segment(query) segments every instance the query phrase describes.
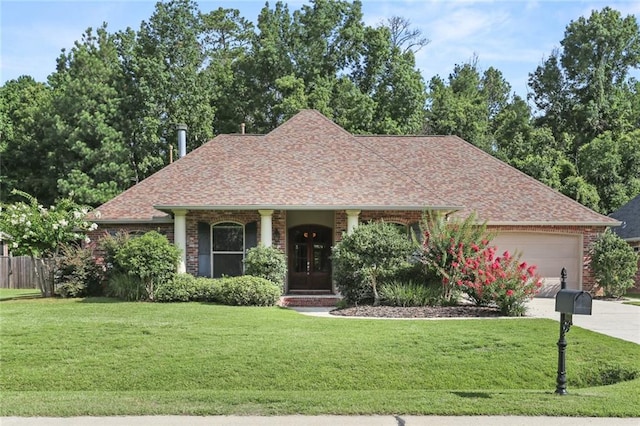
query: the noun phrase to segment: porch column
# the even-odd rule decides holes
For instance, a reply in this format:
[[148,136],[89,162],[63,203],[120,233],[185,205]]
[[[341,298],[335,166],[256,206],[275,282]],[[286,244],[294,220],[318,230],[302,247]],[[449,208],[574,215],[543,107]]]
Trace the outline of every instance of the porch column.
[[346,210],[347,218],[347,234],[351,234],[356,227],[358,226],[359,220],[359,215],[361,212],[361,210]]
[[261,240],[262,244],[266,247],[272,246],[272,217],[275,210],[258,210],[261,217]]
[[178,264],[177,273],[186,273],[186,248],[187,250],[186,216],[187,210],[173,210],[174,218],[174,243],[181,252],[181,256]]

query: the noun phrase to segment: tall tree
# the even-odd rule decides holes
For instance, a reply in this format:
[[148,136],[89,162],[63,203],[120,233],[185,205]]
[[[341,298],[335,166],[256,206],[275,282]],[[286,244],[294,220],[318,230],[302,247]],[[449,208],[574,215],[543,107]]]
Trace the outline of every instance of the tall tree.
[[57,71],[48,78],[53,91],[51,114],[53,126],[47,137],[51,146],[55,146],[55,155],[50,158],[50,168],[58,178],[57,183],[58,195],[67,196],[74,194],[75,199],[84,204],[97,205],[110,199],[129,186],[131,178],[128,155],[121,130],[120,98],[117,88],[122,75],[113,35],[109,34],[105,24],[95,32],[90,27],[69,53],[62,53],[58,60]]
[[623,18],[618,11],[606,7],[599,11],[594,10],[588,19],[582,17],[568,25],[559,50],[555,50],[546,61],[529,76],[529,84],[533,91],[531,98],[541,113],[540,122],[551,126],[557,139],[564,132],[576,135],[570,154],[575,158],[581,146],[607,131],[622,132],[630,130],[630,104],[627,97],[629,93],[629,71],[640,66],[640,34],[636,17],[629,15]]
[[493,135],[496,124],[494,122],[502,110],[507,107],[511,99],[510,93],[510,86],[506,81],[499,70],[491,67],[481,74],[477,66],[477,58],[470,62],[455,66],[453,72],[446,81],[438,76],[432,78],[430,85],[430,107],[427,113],[429,132],[440,134],[455,134],[488,152],[494,153],[496,149],[496,142]]
[[144,174],[154,171],[168,161],[168,145],[176,139],[176,125],[183,123],[189,127],[187,145],[192,149],[204,143],[213,136],[216,89],[212,79],[212,73],[204,72],[208,59],[203,43],[204,33],[200,14],[196,4],[190,0],[173,0],[168,2],[158,3],[153,14],[148,22],[143,21],[134,38],[124,35],[122,50],[127,53],[126,70],[131,82],[129,99],[133,104],[130,110],[139,112],[132,118],[131,128],[134,134],[142,134],[141,139],[152,148],[145,153],[151,158],[138,161],[149,165],[148,170],[143,170]]
[[48,158],[54,156],[53,149],[43,137],[45,129],[43,125],[45,113],[49,112],[52,92],[50,88],[45,84],[37,82],[29,76],[22,76],[17,79],[8,81],[0,89],[0,147],[0,202],[6,202],[13,198],[11,194],[14,189],[32,193],[44,202],[49,204],[54,201],[56,192],[56,176],[52,174],[49,165]]
[[215,88],[214,95],[211,100],[215,109],[213,128],[214,133],[234,133],[238,131],[240,123],[245,121],[247,92],[247,82],[241,78],[237,78],[237,70],[249,51],[251,41],[254,35],[254,25],[240,15],[239,10],[219,8],[202,16],[202,20],[204,39],[204,44],[207,60],[207,64],[204,73],[209,75]]

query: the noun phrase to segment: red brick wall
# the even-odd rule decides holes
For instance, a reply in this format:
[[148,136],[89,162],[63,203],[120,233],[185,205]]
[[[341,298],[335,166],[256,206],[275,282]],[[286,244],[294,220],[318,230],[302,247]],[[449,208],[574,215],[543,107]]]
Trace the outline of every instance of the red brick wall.
[[[371,211],[361,211],[359,218],[359,222],[362,223],[374,220],[383,220],[387,222],[400,223],[405,225],[409,225],[416,222],[420,222],[422,218],[422,211],[403,211],[405,212],[389,210],[388,211],[380,210],[373,210]],[[342,233],[347,231],[347,216],[346,211],[342,210],[336,211],[335,218],[335,229],[334,227],[335,236],[334,241],[339,242],[342,237]]]
[[[257,222],[257,240],[259,244],[261,240],[261,216],[257,210],[236,210],[234,211],[189,211],[186,216],[187,238],[186,271],[191,274],[197,275],[198,269],[198,222],[203,222],[213,224],[224,222],[233,222],[245,225],[251,222]],[[272,223],[272,232],[276,235],[276,229],[281,237],[277,240],[274,237],[273,246],[284,251],[285,249],[284,245],[286,241],[286,211],[277,210],[273,212]]]
[[90,246],[93,247],[95,255],[100,262],[104,255],[99,246],[99,241],[107,235],[113,235],[119,232],[126,232],[128,233],[156,231],[166,236],[170,242],[174,243],[174,227],[173,223],[164,223],[160,224],[100,224],[97,229],[88,233],[88,237],[90,238]]

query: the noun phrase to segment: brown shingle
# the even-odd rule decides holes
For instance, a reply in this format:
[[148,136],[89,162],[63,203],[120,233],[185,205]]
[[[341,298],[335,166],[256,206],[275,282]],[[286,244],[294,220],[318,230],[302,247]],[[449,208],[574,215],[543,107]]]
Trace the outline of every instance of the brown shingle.
[[169,216],[153,207],[165,210],[178,207],[193,208],[212,208],[343,209],[347,208],[401,210],[445,209],[477,210],[481,218],[494,222],[561,223],[608,223],[611,219],[593,212],[454,136],[353,136],[315,110],[304,110],[267,135],[223,135],[219,136],[98,208],[102,221],[150,220]]

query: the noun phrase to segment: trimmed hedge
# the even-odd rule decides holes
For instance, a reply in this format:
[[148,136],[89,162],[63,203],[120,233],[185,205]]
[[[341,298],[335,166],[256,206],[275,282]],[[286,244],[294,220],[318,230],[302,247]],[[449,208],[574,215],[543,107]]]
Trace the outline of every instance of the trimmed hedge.
[[281,295],[281,290],[277,285],[270,281],[263,278],[247,275],[235,277],[218,279],[217,297],[216,298],[218,302],[226,305],[247,306],[273,306],[277,304]]
[[156,289],[156,301],[161,302],[187,302],[192,301],[211,302],[215,302],[219,280],[201,277],[197,278],[189,274],[178,274],[172,279],[159,285]]
[[156,302],[188,302],[193,301],[218,303],[227,305],[246,306],[275,306],[281,294],[280,288],[272,282],[263,278],[248,275],[215,279],[199,277],[197,278],[189,274],[178,274],[172,279],[163,283],[156,288]]

